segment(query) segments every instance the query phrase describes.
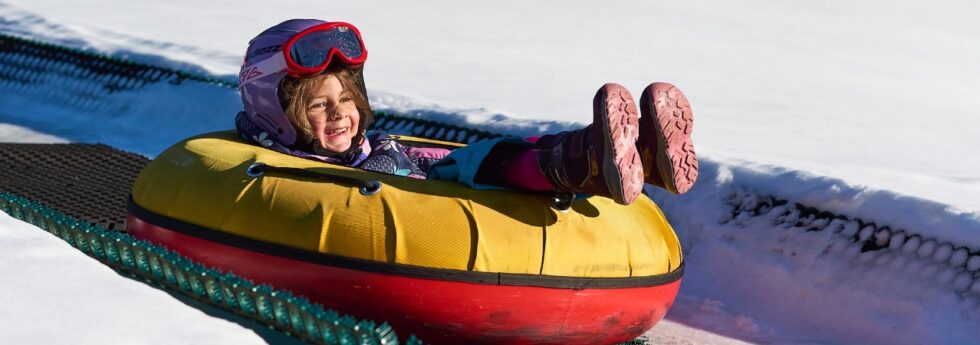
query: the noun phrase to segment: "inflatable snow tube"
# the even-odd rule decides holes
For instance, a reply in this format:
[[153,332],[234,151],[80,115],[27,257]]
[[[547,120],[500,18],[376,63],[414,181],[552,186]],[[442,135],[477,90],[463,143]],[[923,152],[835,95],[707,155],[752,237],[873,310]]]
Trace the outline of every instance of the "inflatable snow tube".
[[[198,262],[302,295],[323,306],[360,317],[389,322],[401,333],[414,333],[427,343],[605,344],[628,341],[644,333],[663,317],[676,297],[684,267],[678,239],[658,207],[644,196],[629,206],[621,206],[608,199],[596,197],[576,200],[567,211],[556,211],[549,195],[491,190],[475,190],[453,182],[419,180],[373,173],[285,155],[242,141],[232,131],[201,135],[173,145],[147,165],[134,184],[129,208],[128,231],[135,237],[161,244]],[[380,190],[365,190],[349,183],[350,179],[380,182]],[[293,170],[258,172],[248,169],[257,162]]]

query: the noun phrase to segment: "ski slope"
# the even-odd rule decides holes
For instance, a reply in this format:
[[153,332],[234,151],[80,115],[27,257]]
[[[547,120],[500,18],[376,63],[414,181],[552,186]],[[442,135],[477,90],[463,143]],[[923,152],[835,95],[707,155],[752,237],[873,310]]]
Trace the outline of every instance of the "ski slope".
[[[978,89],[976,60],[980,57],[980,26],[970,20],[978,5],[947,0],[941,16],[914,3],[866,2],[715,4],[699,1],[670,4],[631,3],[601,8],[587,2],[457,4],[453,2],[418,4],[388,3],[300,6],[239,2],[137,4],[117,1],[83,1],[71,7],[48,1],[0,2],[0,31],[131,59],[233,79],[247,40],[265,27],[294,16],[347,20],[362,28],[370,53],[366,75],[372,106],[495,131],[523,135],[573,128],[588,120],[592,91],[611,80],[638,91],[652,80],[668,80],[682,87],[692,101],[697,117],[695,137],[702,160],[698,186],[682,197],[650,190],[678,232],[685,250],[687,269],[679,300],[664,322],[647,335],[658,343],[753,343],[970,344],[978,335],[980,285],[973,279],[980,267],[980,181],[976,131],[980,102],[969,91]],[[99,142],[152,156],[186,135],[228,128],[241,103],[234,90],[187,84],[150,86],[131,92],[103,96],[89,109],[72,100],[42,95],[0,96],[0,142]],[[210,318],[224,327],[214,342],[276,341],[241,323],[229,325],[221,316]],[[6,301],[40,317],[57,311],[36,301],[52,294],[44,289],[1,289],[32,297]],[[0,221],[0,245],[11,249],[38,240],[15,220]],[[0,272],[52,271],[21,251],[3,250],[0,259],[12,263]],[[96,305],[113,296],[137,305],[164,308],[169,303],[122,290],[116,295],[84,298]],[[44,331],[13,315],[0,328],[0,343],[19,330]],[[195,338],[198,321],[162,320],[186,340]],[[65,264],[104,270],[93,261],[63,253],[58,258]],[[80,327],[71,331],[47,333],[56,343],[92,329]],[[33,275],[25,280],[57,285],[59,274]],[[105,286],[135,283],[111,274],[98,280]],[[789,206],[798,204],[826,213],[817,217]],[[149,343],[167,342],[149,332]]]

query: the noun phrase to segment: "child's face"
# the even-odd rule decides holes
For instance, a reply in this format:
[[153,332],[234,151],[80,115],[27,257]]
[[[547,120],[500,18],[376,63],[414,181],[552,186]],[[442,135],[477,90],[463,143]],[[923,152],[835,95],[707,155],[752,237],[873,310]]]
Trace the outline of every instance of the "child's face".
[[334,76],[330,75],[325,77],[320,86],[311,90],[306,107],[306,115],[313,130],[313,134],[323,148],[336,153],[344,152],[351,147],[353,137],[359,133],[359,113],[349,93],[345,92],[339,80]]

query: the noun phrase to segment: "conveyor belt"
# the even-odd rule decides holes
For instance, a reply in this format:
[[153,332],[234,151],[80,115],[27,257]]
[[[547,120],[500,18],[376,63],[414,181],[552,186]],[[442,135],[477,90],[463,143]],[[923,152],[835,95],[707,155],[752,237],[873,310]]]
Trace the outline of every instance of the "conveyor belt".
[[0,192],[8,192],[41,202],[78,219],[99,225],[110,230],[125,231],[126,203],[132,185],[139,172],[150,160],[144,156],[119,150],[100,144],[28,144],[0,143]]

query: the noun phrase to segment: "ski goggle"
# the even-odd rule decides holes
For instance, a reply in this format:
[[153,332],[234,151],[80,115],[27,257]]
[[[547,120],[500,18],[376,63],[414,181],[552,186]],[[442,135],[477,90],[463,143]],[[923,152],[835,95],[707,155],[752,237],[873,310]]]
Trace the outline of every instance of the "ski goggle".
[[242,71],[239,85],[243,85],[262,76],[285,70],[291,77],[307,77],[321,73],[335,58],[349,66],[359,66],[367,60],[367,52],[357,28],[350,24],[342,22],[331,22],[317,25],[304,30],[294,35],[282,45],[280,51]]

